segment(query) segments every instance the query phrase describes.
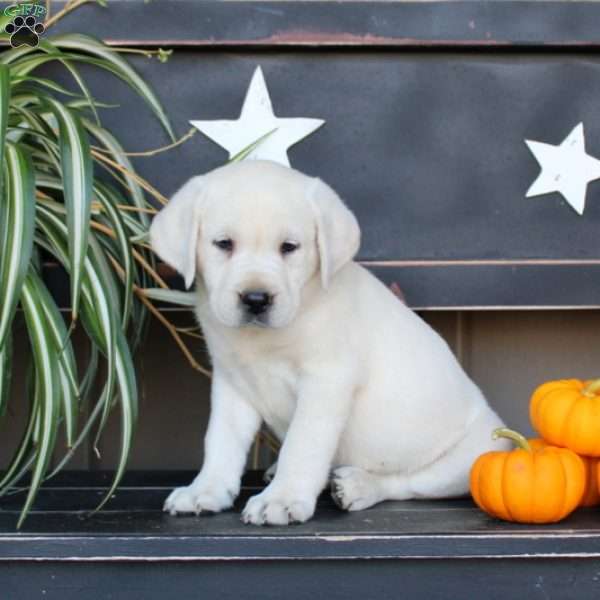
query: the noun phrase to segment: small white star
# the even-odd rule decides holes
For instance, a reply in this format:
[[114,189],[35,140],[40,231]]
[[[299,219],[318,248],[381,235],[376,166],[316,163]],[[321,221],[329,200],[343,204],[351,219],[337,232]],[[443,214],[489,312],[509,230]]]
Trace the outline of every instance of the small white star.
[[324,124],[324,120],[308,118],[277,118],[274,114],[270,98],[261,67],[257,66],[246,95],[239,119],[235,120],[191,121],[189,122],[215,142],[227,150],[231,158],[264,136],[267,136],[247,155],[246,159],[261,159],[274,161],[289,167],[290,163],[287,154],[287,149],[312,133]]
[[600,160],[588,155],[585,150],[583,122],[576,126],[562,143],[557,146],[528,140],[524,140],[541,167],[541,173],[531,186],[527,192],[526,197],[530,197],[558,191],[579,215],[583,214],[588,183],[600,177]]

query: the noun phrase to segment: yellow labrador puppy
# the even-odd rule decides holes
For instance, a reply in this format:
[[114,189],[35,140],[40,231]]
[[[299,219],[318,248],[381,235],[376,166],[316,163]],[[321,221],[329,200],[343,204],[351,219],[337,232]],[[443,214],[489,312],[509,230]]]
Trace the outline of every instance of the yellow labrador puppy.
[[320,180],[268,161],[247,161],[226,166],[189,180],[154,219],[151,230],[152,246],[159,256],[183,275],[188,288],[196,278],[198,318],[204,332],[214,368],[210,418],[205,440],[205,458],[201,471],[190,485],[174,490],[164,504],[170,514],[217,512],[231,507],[240,489],[240,480],[251,443],[263,421],[283,443],[274,478],[264,491],[249,500],[241,517],[246,523],[279,525],[305,521],[313,515],[317,497],[332,476],[332,495],[342,509],[360,510],[387,499],[436,498],[466,494],[470,466],[478,454],[493,448],[505,448],[505,442],[491,442],[491,431],[502,424],[474,383],[467,377],[442,338],[393,295],[378,279],[352,260],[359,248],[360,230],[356,220],[334,191]]

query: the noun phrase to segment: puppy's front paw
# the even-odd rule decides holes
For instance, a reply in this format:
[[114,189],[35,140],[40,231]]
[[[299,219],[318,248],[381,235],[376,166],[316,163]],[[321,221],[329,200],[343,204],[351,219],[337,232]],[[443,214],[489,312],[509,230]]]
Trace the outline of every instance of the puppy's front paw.
[[290,496],[280,493],[271,493],[268,487],[261,493],[249,499],[242,514],[242,519],[244,523],[250,523],[256,525],[286,525],[297,522],[305,522],[314,514],[316,499],[313,500]]
[[233,493],[223,488],[218,489],[217,487],[202,486],[191,484],[192,485],[177,488],[169,495],[164,504],[163,510],[173,515],[179,514],[192,513],[199,514],[205,512],[209,512],[216,513],[231,507],[235,497]]
[[336,504],[343,510],[353,511],[365,509],[381,501],[380,486],[376,475],[359,468],[347,466],[335,469],[331,481],[331,495]]

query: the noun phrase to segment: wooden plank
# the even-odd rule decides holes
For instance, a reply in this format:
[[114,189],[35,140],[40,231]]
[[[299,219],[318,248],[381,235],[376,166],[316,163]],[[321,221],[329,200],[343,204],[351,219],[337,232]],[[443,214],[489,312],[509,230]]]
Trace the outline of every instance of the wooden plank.
[[[510,310],[531,309],[542,310],[565,309],[571,310],[582,309],[592,310],[600,308],[600,265],[593,264],[549,265],[482,265],[473,260],[459,265],[439,263],[435,265],[404,265],[399,261],[369,267],[378,278],[388,285],[397,284],[403,292],[407,305],[418,311],[461,310]],[[46,272],[48,286],[61,306],[69,307],[68,279],[59,269],[49,268]],[[168,280],[171,288],[184,290],[183,282],[178,276]],[[181,312],[190,312],[190,308],[162,305],[163,309]]]
[[413,599],[479,598],[483,589],[488,600],[503,600],[518,591],[527,598],[545,597],[566,600],[597,597],[599,588],[600,529],[595,508],[580,510],[560,524],[536,527],[504,523],[485,516],[469,500],[406,502],[386,502],[363,512],[345,513],[336,508],[326,494],[320,499],[315,518],[306,524],[283,527],[258,528],[241,524],[239,512],[247,496],[260,490],[257,472],[248,475],[236,510],[212,516],[170,517],[159,510],[172,485],[189,481],[191,473],[131,473],[107,509],[89,519],[87,512],[97,501],[109,474],[65,474],[43,490],[22,532],[15,533],[18,497],[7,497],[0,504],[0,583],[5,597],[15,600],[43,597],[49,600],[74,600],[85,597],[119,600],[159,600],[172,593],[175,585],[178,599],[259,597],[266,600],[303,599],[308,597],[392,599],[401,594]]
[[[129,0],[125,2],[111,2],[108,10],[94,5],[75,12],[56,26],[56,32],[86,31],[116,45],[223,47],[247,46],[262,48],[298,46],[317,47],[445,47],[452,46],[497,47],[534,45],[560,47],[598,46],[600,39],[596,25],[600,17],[600,6],[595,2],[514,1],[479,1],[459,0],[424,2],[338,1],[235,1],[225,2],[174,0],[147,3],[143,0]],[[52,1],[53,12],[57,12],[65,3]]]
[[[0,561],[130,561],[134,560],[159,561],[265,560],[366,559],[516,558],[573,557],[600,558],[600,529],[595,509],[581,509],[561,523],[544,526],[529,526],[506,523],[490,518],[476,508],[470,500],[436,501],[386,502],[365,511],[350,513],[338,510],[326,493],[321,497],[315,517],[309,522],[288,527],[261,528],[244,525],[240,520],[241,509],[248,497],[262,489],[256,473],[249,476],[234,510],[216,515],[174,517],[161,512],[162,503],[174,480],[171,475],[169,485],[162,484],[159,476],[148,475],[147,485],[121,488],[104,511],[90,518],[86,518],[103,493],[103,489],[86,475],[77,486],[47,486],[40,494],[32,513],[19,533],[13,531],[21,498],[14,496],[2,499],[0,506]],[[192,475],[181,473],[180,483],[187,483]],[[77,481],[71,473],[69,482]],[[137,474],[137,483],[144,482]]]
[[280,561],[227,561],[164,563],[129,562],[104,564],[97,562],[20,563],[0,564],[0,579],[3,584],[3,593],[11,600],[30,600],[37,597],[46,600],[79,600],[86,598],[109,600],[162,600],[173,597],[179,600],[197,600],[201,598],[217,598],[221,600],[238,600],[242,598],[259,598],[263,600],[304,600],[308,598],[390,600],[405,597],[414,600],[430,600],[469,599],[504,600],[511,598],[577,600],[598,598],[597,560],[562,559],[510,560],[392,560]]
[[457,265],[448,262],[446,266],[442,263],[428,266],[393,264],[372,267],[373,272],[386,284],[397,283],[404,293],[407,304],[416,310],[506,310],[533,309],[543,310],[560,309],[600,309],[600,265],[592,264],[548,265],[507,264],[487,265],[472,261]]

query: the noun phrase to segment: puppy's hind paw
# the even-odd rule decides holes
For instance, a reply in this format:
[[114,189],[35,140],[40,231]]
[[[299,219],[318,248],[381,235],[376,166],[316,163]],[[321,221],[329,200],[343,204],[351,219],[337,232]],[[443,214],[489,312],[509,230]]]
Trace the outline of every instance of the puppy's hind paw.
[[331,481],[331,494],[334,501],[338,507],[344,510],[353,511],[362,510],[374,505],[382,500],[379,483],[377,476],[362,469],[348,466],[334,469]]

